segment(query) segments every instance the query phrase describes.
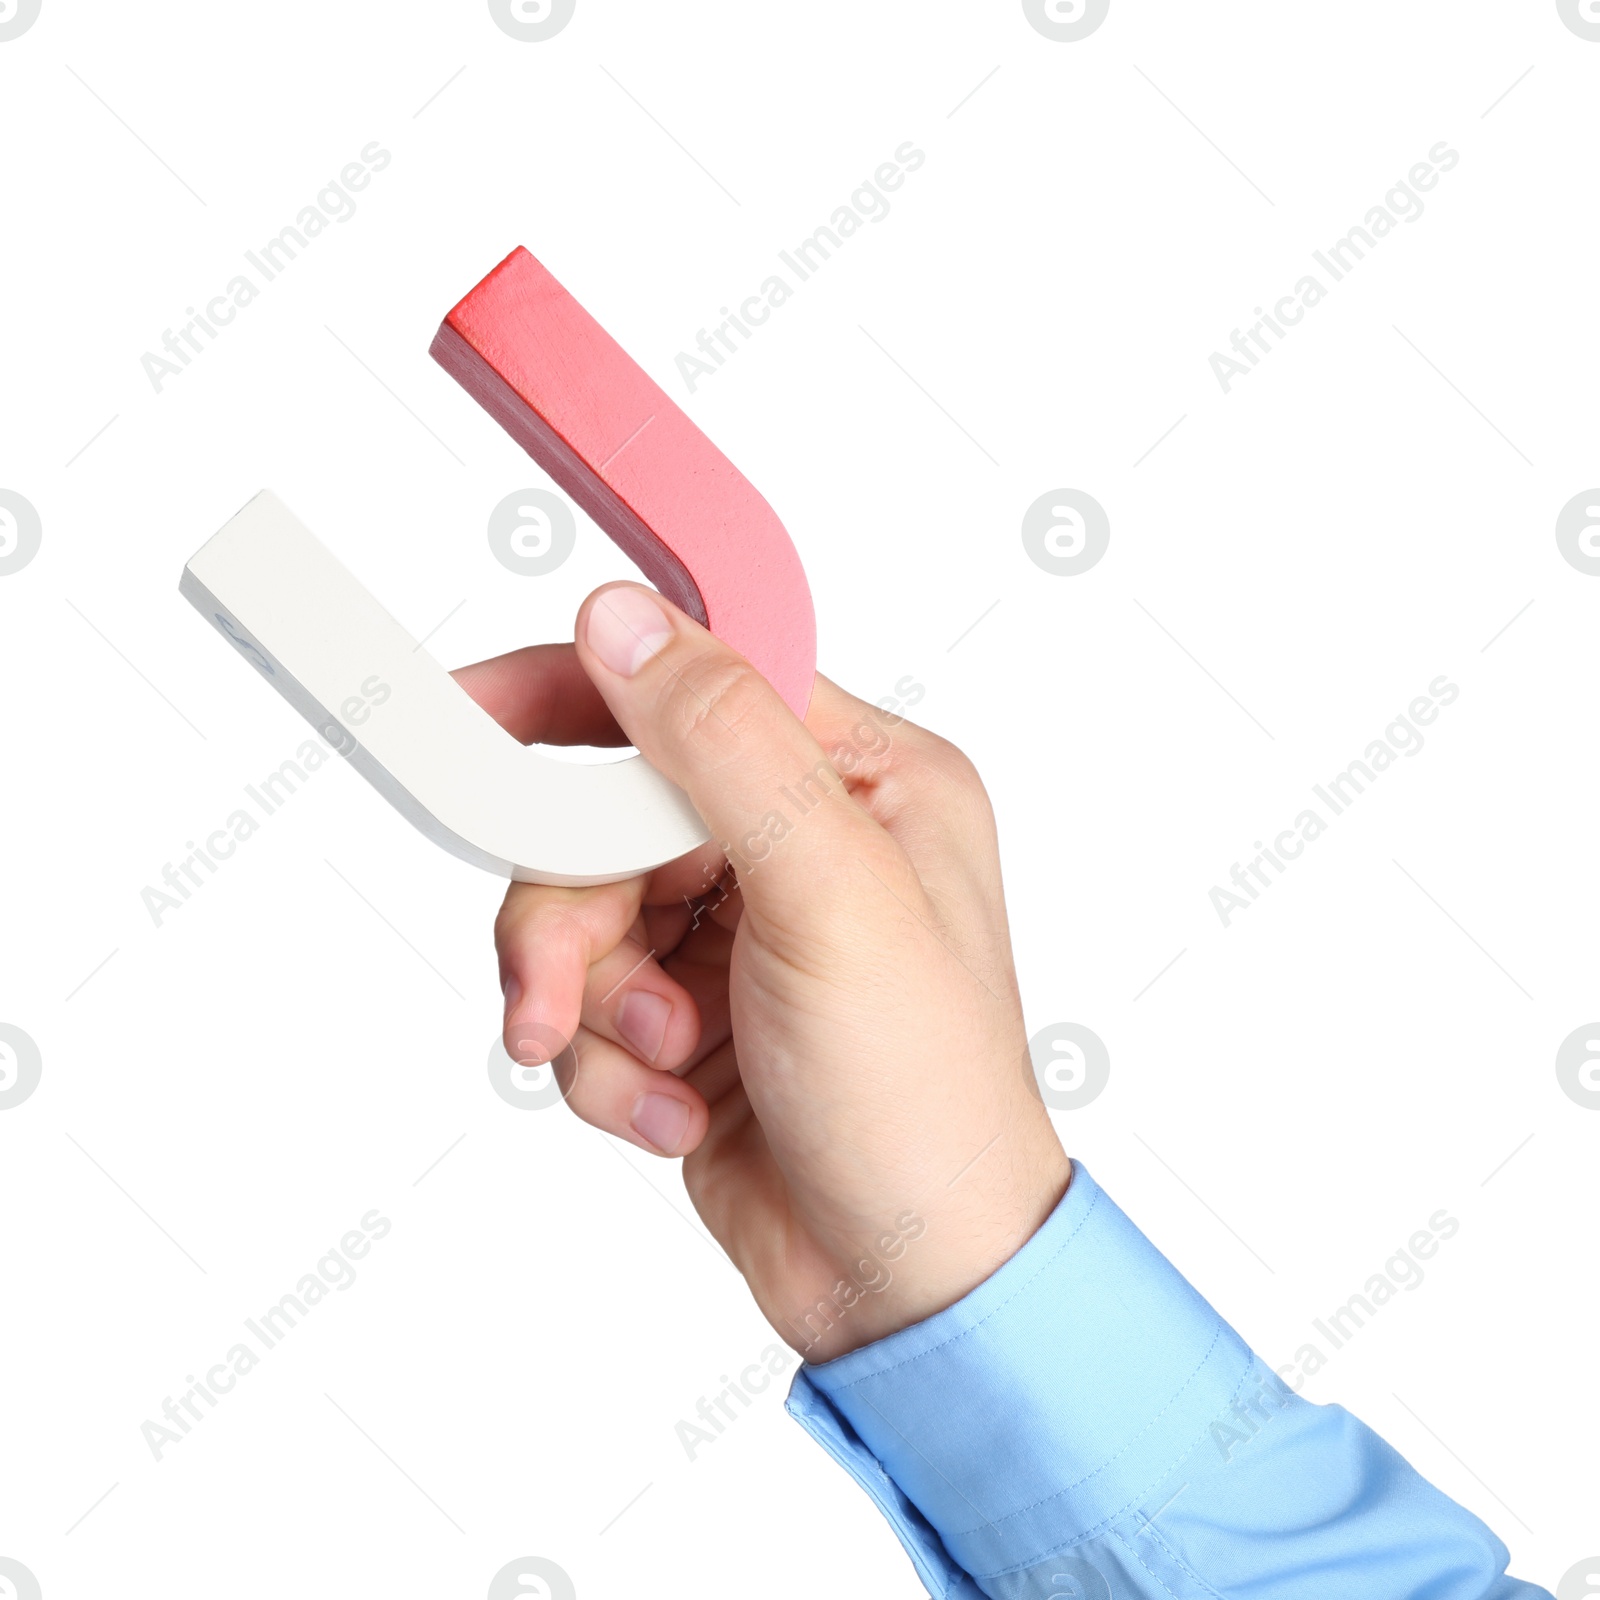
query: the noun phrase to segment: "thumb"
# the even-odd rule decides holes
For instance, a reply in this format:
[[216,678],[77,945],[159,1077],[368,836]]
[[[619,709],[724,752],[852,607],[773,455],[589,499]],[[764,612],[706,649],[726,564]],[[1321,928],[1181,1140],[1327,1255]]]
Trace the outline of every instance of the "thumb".
[[748,911],[791,914],[814,895],[823,875],[836,876],[841,860],[855,858],[882,830],[853,799],[818,743],[763,676],[747,660],[655,592],[634,584],[615,584],[594,592],[580,609],[575,632],[579,660],[627,736],[654,767],[684,790],[737,872]]

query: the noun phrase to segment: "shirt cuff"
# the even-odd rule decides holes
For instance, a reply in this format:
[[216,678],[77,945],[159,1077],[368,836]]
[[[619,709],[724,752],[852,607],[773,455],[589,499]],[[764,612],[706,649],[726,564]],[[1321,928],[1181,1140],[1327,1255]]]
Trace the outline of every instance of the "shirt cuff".
[[1239,1399],[1256,1364],[1244,1343],[1113,1203],[1078,1162],[1065,1195],[1039,1231],[983,1284],[936,1316],[828,1363],[802,1366],[793,1383],[787,1409],[872,1496],[892,1524],[934,1597],[1031,1593],[1041,1566],[1055,1566],[1088,1593],[1098,1592],[1091,1573],[1075,1574],[1069,1551],[1114,1532],[1117,1522],[1140,1508]]

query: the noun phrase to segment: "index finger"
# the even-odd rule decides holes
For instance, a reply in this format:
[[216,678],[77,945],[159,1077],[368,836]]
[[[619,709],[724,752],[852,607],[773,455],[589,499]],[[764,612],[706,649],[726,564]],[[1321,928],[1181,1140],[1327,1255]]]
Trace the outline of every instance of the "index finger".
[[584,744],[600,747],[625,746],[629,741],[578,660],[573,643],[539,643],[454,669],[451,675],[482,708],[523,744],[542,743],[563,746]]

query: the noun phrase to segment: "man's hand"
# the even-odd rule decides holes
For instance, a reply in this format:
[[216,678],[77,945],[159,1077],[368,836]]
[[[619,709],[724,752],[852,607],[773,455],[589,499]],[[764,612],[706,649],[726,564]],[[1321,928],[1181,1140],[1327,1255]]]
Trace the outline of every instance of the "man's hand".
[[970,1292],[1027,1240],[1062,1197],[1071,1169],[1034,1086],[1011,956],[992,813],[972,764],[947,741],[849,695],[820,676],[803,725],[748,663],[650,589],[622,583],[595,592],[579,612],[575,646],[539,646],[458,671],[466,690],[523,741],[631,743],[689,796],[715,838],[701,851],[627,882],[580,890],[511,884],[495,929],[506,999],[505,1048],[517,1060],[550,1060],[552,1034],[573,1043],[578,1064],[565,1096],[580,1118],[658,1155],[682,1157],[688,1194],[780,1335],[814,1362],[831,1358],[929,1316]]

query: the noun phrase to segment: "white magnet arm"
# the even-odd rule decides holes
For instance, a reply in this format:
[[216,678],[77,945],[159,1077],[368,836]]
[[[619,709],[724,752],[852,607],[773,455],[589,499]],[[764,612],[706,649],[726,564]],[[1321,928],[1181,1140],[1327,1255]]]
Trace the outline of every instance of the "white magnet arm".
[[186,564],[179,590],[401,813],[433,841],[465,861],[519,881],[574,887],[618,881],[647,871],[707,843],[708,832],[684,793],[637,756],[598,766],[561,761],[516,741],[487,714],[272,493],[264,491],[247,504]]

